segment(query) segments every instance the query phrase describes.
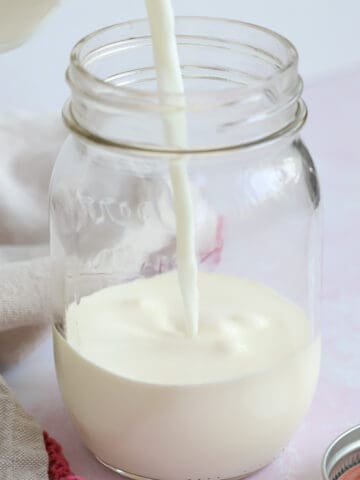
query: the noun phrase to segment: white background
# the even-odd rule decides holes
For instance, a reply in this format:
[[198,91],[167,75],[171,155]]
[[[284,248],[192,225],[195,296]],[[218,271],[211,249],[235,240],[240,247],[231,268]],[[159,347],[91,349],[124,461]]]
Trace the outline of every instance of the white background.
[[[29,42],[18,50],[0,56],[0,110],[15,108],[21,108],[39,111],[51,111],[60,109],[68,93],[64,78],[64,72],[68,63],[70,49],[78,39],[96,28],[145,15],[143,0],[63,0],[62,4],[47,20]],[[317,77],[331,72],[350,68],[360,61],[360,0],[173,0],[177,14],[219,16],[236,18],[270,27],[287,36],[298,48],[301,60],[300,69],[307,82],[313,82]]]

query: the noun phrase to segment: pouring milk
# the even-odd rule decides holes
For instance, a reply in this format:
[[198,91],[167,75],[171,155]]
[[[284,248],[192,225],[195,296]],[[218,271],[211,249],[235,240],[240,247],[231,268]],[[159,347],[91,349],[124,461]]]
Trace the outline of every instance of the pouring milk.
[[[187,144],[187,134],[185,109],[184,90],[177,48],[174,21],[174,16],[170,0],[146,0],[146,5],[151,28],[153,49],[159,92],[166,104],[166,95],[172,94],[172,101],[178,111],[164,115],[164,120],[166,140],[169,147],[186,148]],[[197,264],[195,248],[194,214],[192,205],[191,190],[186,168],[186,159],[180,157],[177,161],[173,161],[169,167],[173,191],[176,220],[177,242],[177,265],[179,282],[183,298],[186,327],[187,332],[191,335],[196,335],[198,331],[198,303]],[[174,99],[174,94],[179,97]]]

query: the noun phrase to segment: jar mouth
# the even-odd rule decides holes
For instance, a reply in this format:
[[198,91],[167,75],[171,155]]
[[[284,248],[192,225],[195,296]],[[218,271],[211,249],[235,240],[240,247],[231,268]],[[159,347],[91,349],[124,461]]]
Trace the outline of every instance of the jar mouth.
[[[176,17],[177,40],[186,94],[168,93],[159,97],[152,55],[151,33],[147,19],[134,20],[106,27],[89,34],[78,42],[72,50],[70,66],[67,71],[67,79],[72,91],[71,104],[64,109],[64,120],[72,130],[97,142],[144,150],[179,152],[176,148],[170,148],[159,138],[152,138],[145,129],[141,138],[120,137],[115,132],[103,131],[89,112],[97,110],[112,116],[130,112],[138,126],[140,112],[148,119],[152,115],[159,117],[164,114],[178,112],[180,104],[187,114],[189,132],[193,132],[186,152],[209,151],[248,145],[283,134],[284,128],[295,132],[305,122],[306,110],[299,100],[302,92],[302,81],[298,73],[298,54],[292,43],[282,36],[266,28],[232,19],[205,17]],[[233,140],[236,128],[238,138]]]
[[[298,53],[294,45],[285,37],[268,28],[254,24],[233,19],[202,16],[177,16],[177,21],[183,21],[210,22],[220,28],[224,26],[232,26],[244,28],[250,32],[257,32],[264,35],[264,39],[274,43],[279,50],[279,56],[263,50],[263,54],[274,61],[275,70],[264,78],[252,78],[252,84],[220,89],[210,89],[196,92],[196,98],[205,97],[208,104],[209,97],[215,93],[218,100],[221,96],[226,101],[232,93],[235,98],[239,94],[243,95],[245,88],[247,96],[251,90],[257,90],[276,77],[284,75],[292,69],[297,71],[298,61]],[[93,49],[91,44],[102,37],[125,28],[132,30],[138,26],[147,24],[148,20],[144,18],[119,23],[99,29],[85,36],[73,47],[70,58],[71,62],[71,68],[75,68],[79,74],[100,85],[105,86],[116,95],[120,89],[129,96],[152,99],[158,93],[152,89],[139,89],[126,85],[117,86],[89,70],[88,66],[96,59],[97,55],[107,55],[113,45],[109,44]],[[224,46],[228,43],[235,47],[244,47],[240,40],[227,40],[223,38],[217,38]],[[173,99],[183,98],[183,94],[173,93],[168,93],[169,100]],[[117,43],[124,43],[129,40],[124,38]],[[68,72],[68,80],[71,85],[70,70]],[[248,44],[246,47],[251,48]]]

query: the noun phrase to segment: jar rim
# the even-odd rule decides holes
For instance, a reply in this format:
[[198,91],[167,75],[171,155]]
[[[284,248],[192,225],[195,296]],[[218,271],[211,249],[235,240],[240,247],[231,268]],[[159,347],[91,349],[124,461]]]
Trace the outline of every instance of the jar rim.
[[306,122],[308,114],[307,108],[305,103],[302,99],[297,102],[297,107],[295,116],[293,121],[285,127],[277,131],[259,139],[245,143],[240,143],[224,146],[205,148],[184,148],[148,146],[143,146],[128,142],[124,143],[118,141],[114,141],[87,129],[80,125],[72,111],[70,99],[68,100],[63,109],[63,118],[65,125],[69,128],[72,133],[88,142],[111,149],[127,150],[156,156],[163,155],[168,155],[177,157],[216,154],[238,150],[247,150],[252,149],[264,144],[268,145],[276,142],[286,137],[291,137],[297,134],[302,128]]
[[[89,141],[106,146],[124,149],[180,155],[249,148],[265,142],[273,142],[284,136],[295,135],[305,123],[307,111],[301,96],[303,83],[298,73],[298,54],[292,43],[281,35],[267,28],[238,20],[212,17],[182,16],[175,18],[178,44],[183,60],[181,64],[184,78],[191,82],[185,93],[159,93],[156,84],[156,74],[153,63],[149,63],[152,53],[151,31],[147,19],[139,19],[107,26],[84,37],[73,48],[67,73],[67,80],[72,92],[72,97],[63,110],[64,121],[71,131]],[[190,139],[185,149],[167,145],[162,135],[153,136],[152,125],[156,125],[169,114],[176,114],[184,110],[188,120]],[[107,126],[112,118],[117,118],[122,126],[115,131]],[[206,83],[198,88],[193,88],[193,81]],[[152,90],[147,89],[147,81],[151,82]]]
[[[176,21],[187,21],[194,20],[202,22],[212,22],[221,25],[230,25],[245,28],[255,32],[259,32],[267,35],[269,39],[276,40],[284,49],[287,53],[288,57],[284,65],[280,66],[266,78],[256,80],[252,80],[253,84],[245,86],[233,86],[221,89],[206,89],[201,91],[197,91],[194,99],[206,99],[206,103],[216,92],[216,99],[222,99],[226,101],[233,96],[236,97],[238,93],[244,94],[244,90],[248,93],[255,91],[275,78],[285,75],[292,69],[297,69],[299,56],[296,48],[293,43],[284,36],[266,27],[243,21],[224,17],[200,16],[176,16]],[[83,48],[92,40],[114,30],[121,28],[140,25],[148,22],[147,18],[142,18],[116,23],[112,25],[103,27],[94,31],[80,39],[72,49],[70,56],[71,66],[83,77],[101,86],[104,86],[115,94],[121,91],[133,98],[144,100],[148,99],[152,100],[157,94],[154,90],[140,89],[125,85],[119,86],[106,81],[100,77],[93,74],[85,67],[80,59]],[[183,98],[184,95],[180,93],[167,93],[164,97],[171,102],[172,98],[176,103],[179,98]],[[67,79],[71,85],[68,69]],[[191,96],[191,92],[186,91],[186,96]],[[235,44],[234,39],[230,43]],[[194,105],[192,101],[190,105]]]

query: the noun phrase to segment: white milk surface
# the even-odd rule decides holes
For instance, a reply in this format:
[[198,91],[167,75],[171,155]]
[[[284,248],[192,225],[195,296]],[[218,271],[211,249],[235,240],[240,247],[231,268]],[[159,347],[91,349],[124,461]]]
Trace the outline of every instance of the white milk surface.
[[56,330],[54,335],[57,370],[63,396],[84,441],[91,451],[109,465],[150,478],[169,480],[229,478],[257,470],[271,461],[287,443],[310,405],[319,372],[319,342],[311,343],[308,319],[298,307],[263,285],[222,275],[199,273],[199,334],[190,338],[183,330],[184,310],[176,273],[171,272],[98,291],[69,307],[66,318],[66,342]]

